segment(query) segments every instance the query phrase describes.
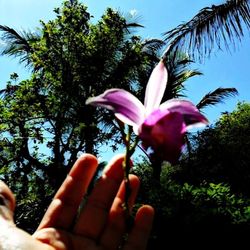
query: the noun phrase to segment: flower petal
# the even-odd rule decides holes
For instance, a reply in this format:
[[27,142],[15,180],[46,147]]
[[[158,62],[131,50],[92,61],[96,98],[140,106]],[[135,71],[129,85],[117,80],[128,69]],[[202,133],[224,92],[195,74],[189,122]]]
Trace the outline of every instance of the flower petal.
[[166,88],[168,76],[167,70],[162,60],[161,60],[152,72],[147,85],[146,90],[144,104],[146,109],[146,113],[147,115],[151,113],[154,110],[158,108],[160,104]]
[[183,116],[185,123],[188,127],[189,128],[196,126],[207,124],[208,124],[208,121],[206,117],[200,113],[200,112],[196,106],[192,103],[190,101],[177,99],[171,99],[161,104],[159,108],[161,111],[167,110],[170,112],[177,112],[183,115]]
[[152,147],[155,153],[164,160],[168,161],[173,164],[177,162],[184,144],[185,144],[184,137],[185,131],[186,133],[186,128],[184,120],[182,114],[175,112],[174,113],[168,112],[164,113],[159,110],[157,110],[150,115],[140,127],[139,136],[142,141],[145,148]]
[[138,126],[142,123],[144,119],[145,109],[143,105],[137,98],[127,91],[126,91],[122,89],[111,89],[106,91],[102,94],[98,96],[90,98],[86,101],[86,104],[89,104],[95,106],[103,107],[113,111],[117,117],[119,119],[123,122],[129,125],[134,126]]

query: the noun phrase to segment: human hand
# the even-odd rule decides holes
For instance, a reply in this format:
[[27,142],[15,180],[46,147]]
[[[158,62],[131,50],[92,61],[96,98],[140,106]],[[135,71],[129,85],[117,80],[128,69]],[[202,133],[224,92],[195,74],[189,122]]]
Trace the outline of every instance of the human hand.
[[[98,163],[96,158],[89,154],[85,154],[77,160],[70,172],[55,196],[35,234],[31,236],[23,231],[15,227],[13,221],[14,199],[13,195],[6,185],[2,183],[0,185],[0,194],[4,197],[0,212],[0,220],[5,223],[0,223],[0,249],[7,250],[21,249],[24,250],[61,250],[86,249],[90,250],[113,249],[117,249],[121,242],[126,229],[126,224],[123,207],[125,187],[123,181],[123,172],[122,167],[123,157],[119,156],[112,160],[104,170],[102,176],[95,186],[80,214],[76,221],[75,220],[79,206],[86,192],[90,182],[96,170]],[[126,250],[141,249],[145,249],[150,232],[153,220],[154,211],[152,207],[145,205],[138,210],[135,219],[134,224],[122,249]],[[135,201],[139,186],[139,179],[135,176],[130,174],[130,181],[132,190],[129,201],[130,210]]]

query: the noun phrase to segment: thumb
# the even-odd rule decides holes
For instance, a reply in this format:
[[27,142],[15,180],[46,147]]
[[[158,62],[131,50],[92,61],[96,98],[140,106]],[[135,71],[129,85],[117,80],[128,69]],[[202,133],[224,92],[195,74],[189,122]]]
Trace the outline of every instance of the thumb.
[[4,220],[6,221],[13,222],[13,218],[15,206],[15,198],[13,194],[9,188],[4,182],[0,181],[0,220]]

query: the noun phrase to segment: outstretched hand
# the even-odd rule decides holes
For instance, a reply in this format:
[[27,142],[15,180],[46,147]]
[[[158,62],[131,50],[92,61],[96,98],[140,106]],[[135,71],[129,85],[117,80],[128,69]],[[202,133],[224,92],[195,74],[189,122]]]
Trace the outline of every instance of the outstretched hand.
[[[52,201],[37,230],[33,236],[15,227],[13,220],[13,213],[15,205],[14,197],[10,190],[4,183],[0,182],[0,249],[7,250],[12,250],[16,249],[21,250],[79,250],[116,249],[121,245],[126,228],[126,224],[123,207],[125,188],[123,181],[123,172],[122,168],[123,156],[119,156],[113,159],[104,169],[102,177],[98,180],[87,201],[80,213],[78,213],[81,202],[87,191],[89,185],[97,168],[98,162],[94,156],[89,154],[85,154],[76,161],[76,162]],[[122,249],[127,250],[139,250],[146,249],[147,242],[152,226],[154,211],[151,206],[143,205],[137,212],[133,226]],[[129,203],[130,210],[135,201],[139,187],[139,179],[134,175],[130,175],[131,191]]]

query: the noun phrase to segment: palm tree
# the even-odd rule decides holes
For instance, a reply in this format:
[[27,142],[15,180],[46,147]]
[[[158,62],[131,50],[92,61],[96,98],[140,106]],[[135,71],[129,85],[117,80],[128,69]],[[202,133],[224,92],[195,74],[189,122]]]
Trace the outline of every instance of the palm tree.
[[194,61],[190,59],[190,57],[186,54],[179,51],[175,51],[177,52],[170,52],[169,51],[168,56],[164,57],[165,64],[167,68],[168,72],[168,82],[166,90],[164,95],[163,100],[168,100],[174,98],[179,98],[186,97],[185,93],[184,93],[186,89],[185,86],[186,81],[190,78],[201,75],[203,74],[198,70],[196,69],[191,69],[191,64],[195,62]]
[[230,50],[230,45],[235,46],[236,41],[241,41],[245,33],[245,29],[250,29],[250,11],[249,0],[228,0],[224,3],[216,6],[206,7],[200,10],[199,13],[190,20],[165,33],[165,41],[170,45],[171,49],[168,51],[179,51],[179,50],[187,52],[191,57],[201,59],[205,56],[210,55],[211,51],[216,45],[220,50],[223,46]]
[[6,46],[4,48],[1,52],[1,55],[6,55],[10,56],[19,57],[20,58],[19,62],[21,63],[25,63],[26,66],[30,66],[31,62],[31,58],[30,57],[33,51],[32,44],[40,40],[40,36],[38,33],[22,31],[23,32],[19,32],[15,30],[14,29],[4,25],[0,25],[0,32],[2,32],[2,37],[1,37],[4,42]]
[[[166,100],[174,98],[180,98],[187,97],[185,93],[184,94],[185,88],[185,84],[187,80],[195,76],[203,75],[200,71],[196,69],[190,69],[191,64],[195,62],[186,54],[179,51],[173,52],[168,52],[168,55],[164,59],[168,69],[168,84],[164,95],[163,100]],[[202,110],[208,106],[215,105],[224,101],[225,98],[232,97],[238,94],[236,88],[224,88],[220,87],[212,91],[211,91],[201,98],[201,100],[196,105],[199,110]]]

